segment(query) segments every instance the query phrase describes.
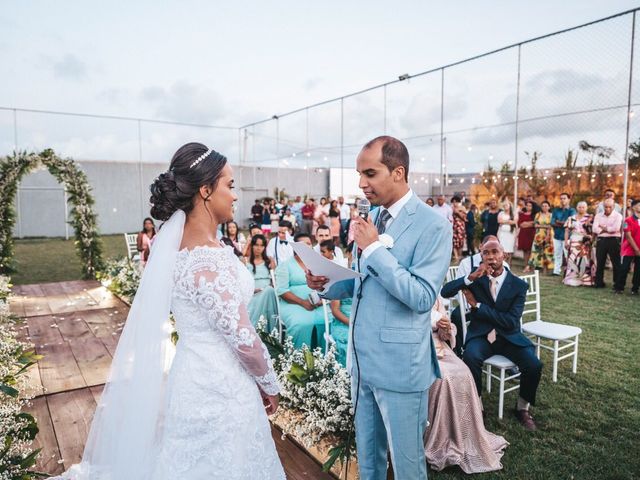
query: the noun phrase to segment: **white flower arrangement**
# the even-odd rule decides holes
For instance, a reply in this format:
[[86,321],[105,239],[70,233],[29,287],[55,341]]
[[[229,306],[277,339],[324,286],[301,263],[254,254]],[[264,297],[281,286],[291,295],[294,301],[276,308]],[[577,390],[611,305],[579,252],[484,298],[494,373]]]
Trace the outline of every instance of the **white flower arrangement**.
[[17,340],[14,328],[15,318],[9,313],[8,300],[10,293],[10,280],[6,277],[0,275],[0,442],[3,446],[0,456],[0,480],[21,479],[30,480],[38,477],[29,470],[35,463],[39,450],[33,451],[31,447],[37,431],[37,425],[35,419],[29,414],[23,412],[24,407],[28,405],[31,397],[25,394],[27,386],[27,379],[22,373],[39,358],[29,351],[29,346]]

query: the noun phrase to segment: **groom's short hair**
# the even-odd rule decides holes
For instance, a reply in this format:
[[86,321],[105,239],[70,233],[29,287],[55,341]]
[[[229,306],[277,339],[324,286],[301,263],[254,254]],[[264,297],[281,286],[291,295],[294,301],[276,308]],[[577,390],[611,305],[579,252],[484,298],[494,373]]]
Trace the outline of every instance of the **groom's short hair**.
[[403,142],[391,136],[380,136],[373,139],[364,145],[363,149],[370,149],[378,143],[382,143],[381,149],[382,155],[382,163],[388,168],[389,172],[400,166],[404,167],[405,173],[405,181],[408,182],[409,166],[409,154],[407,149]]

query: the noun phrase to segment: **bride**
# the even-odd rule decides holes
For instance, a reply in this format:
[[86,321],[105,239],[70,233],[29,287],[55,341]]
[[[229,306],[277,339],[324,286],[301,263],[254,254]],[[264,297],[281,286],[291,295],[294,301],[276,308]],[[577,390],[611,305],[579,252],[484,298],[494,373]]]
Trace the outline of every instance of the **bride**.
[[[229,248],[221,246],[216,237],[218,225],[231,220],[234,200],[232,170],[224,156],[198,143],[188,143],[175,153],[168,171],[160,175],[151,186],[152,217],[165,221],[157,236],[114,357],[109,378],[97,408],[81,462],[57,478],[74,480],[179,479],[285,479],[284,473],[275,448],[266,414],[274,414],[278,406],[279,386],[267,351],[250,323],[246,307],[254,289],[252,277]],[[174,314],[179,339],[174,353],[170,339],[169,312]]]

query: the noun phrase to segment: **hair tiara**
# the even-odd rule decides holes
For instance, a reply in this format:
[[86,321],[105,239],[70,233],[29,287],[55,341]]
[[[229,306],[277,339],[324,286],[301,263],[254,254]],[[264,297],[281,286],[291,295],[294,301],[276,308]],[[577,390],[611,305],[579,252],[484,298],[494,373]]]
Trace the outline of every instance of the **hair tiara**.
[[190,163],[189,169],[190,169],[196,166],[205,159],[211,154],[213,150],[209,149],[206,152],[201,155],[191,164]]

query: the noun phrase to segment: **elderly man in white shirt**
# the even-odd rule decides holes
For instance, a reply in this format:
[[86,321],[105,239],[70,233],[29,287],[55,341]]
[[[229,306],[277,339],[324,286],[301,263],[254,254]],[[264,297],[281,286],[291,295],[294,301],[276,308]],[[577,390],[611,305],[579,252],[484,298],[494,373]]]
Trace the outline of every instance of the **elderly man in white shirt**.
[[439,195],[437,198],[437,203],[432,208],[440,215],[444,218],[446,218],[449,222],[453,224],[453,210],[451,206],[446,203],[444,195]]

